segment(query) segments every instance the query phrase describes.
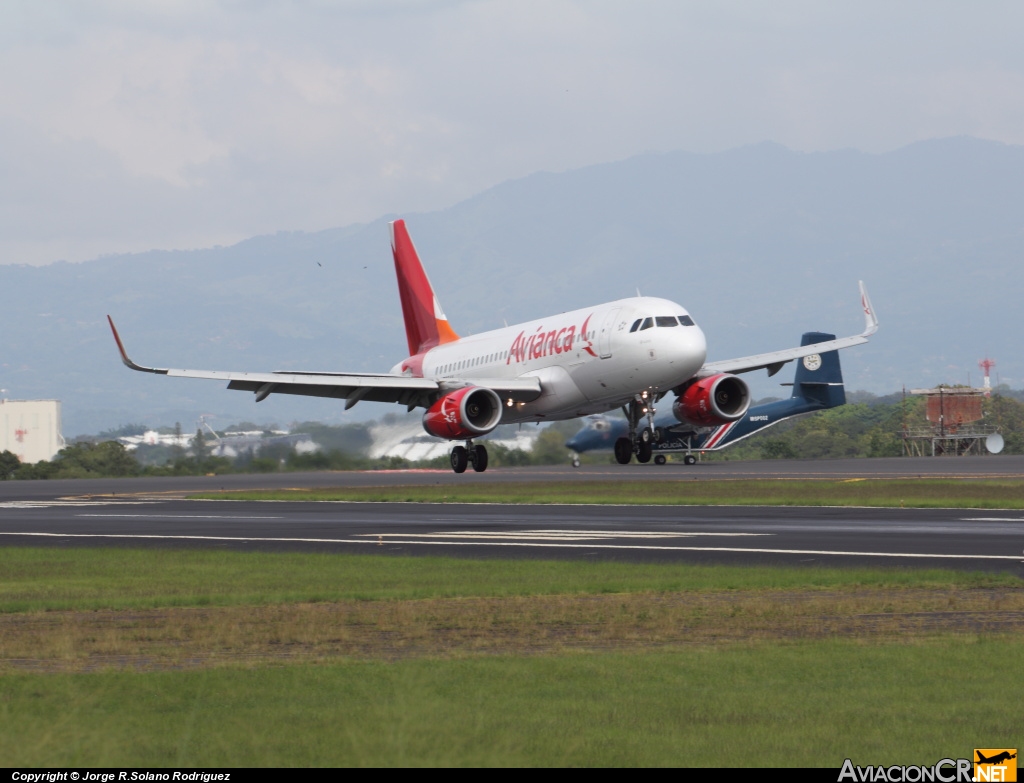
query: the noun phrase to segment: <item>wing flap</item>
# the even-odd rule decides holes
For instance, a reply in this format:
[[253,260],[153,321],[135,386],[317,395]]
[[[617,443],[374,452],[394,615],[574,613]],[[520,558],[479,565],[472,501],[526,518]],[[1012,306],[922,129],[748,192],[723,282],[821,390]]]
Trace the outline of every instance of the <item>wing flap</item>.
[[375,374],[371,375],[347,374],[343,375],[323,373],[292,373],[284,372],[262,373],[173,369],[167,369],[162,372],[170,377],[194,378],[225,381],[240,384],[230,387],[235,389],[271,384],[279,386],[292,385],[321,386],[353,389],[362,387],[377,388],[436,390],[440,387],[435,380],[398,375]]

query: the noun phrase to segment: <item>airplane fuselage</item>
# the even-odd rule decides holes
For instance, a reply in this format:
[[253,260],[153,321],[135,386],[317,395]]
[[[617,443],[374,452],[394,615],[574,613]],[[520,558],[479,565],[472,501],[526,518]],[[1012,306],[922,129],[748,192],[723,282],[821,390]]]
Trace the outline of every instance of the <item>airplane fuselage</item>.
[[503,423],[565,419],[615,409],[633,399],[639,389],[662,393],[688,380],[703,366],[706,356],[706,337],[681,305],[661,298],[639,297],[616,301],[463,338],[431,348],[398,364],[391,372],[436,379],[443,387],[457,388],[480,381],[539,378],[543,393],[532,402],[506,402],[502,418]]

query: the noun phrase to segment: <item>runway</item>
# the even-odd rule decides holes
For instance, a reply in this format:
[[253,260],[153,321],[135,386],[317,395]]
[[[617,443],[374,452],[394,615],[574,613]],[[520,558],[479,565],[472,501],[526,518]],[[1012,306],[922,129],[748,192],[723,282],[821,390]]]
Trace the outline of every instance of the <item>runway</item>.
[[177,494],[205,490],[303,487],[433,485],[476,483],[514,483],[526,481],[565,481],[578,482],[615,480],[668,481],[713,479],[884,479],[925,477],[970,479],[991,478],[1024,478],[1024,455],[1000,455],[992,457],[953,458],[898,458],[823,460],[770,460],[700,463],[690,467],[677,462],[664,465],[591,465],[575,469],[567,465],[491,469],[481,474],[469,472],[457,476],[449,470],[396,470],[255,474],[238,474],[219,476],[148,477],[113,479],[78,479],[43,481],[0,481],[0,500],[42,500],[73,495],[121,495],[139,493],[162,493]]
[[688,467],[681,464],[497,469],[481,474],[456,475],[448,471],[364,471],[157,478],[0,482],[0,546],[144,546],[448,555],[463,557],[593,558],[690,563],[873,565],[980,569],[1021,572],[1024,555],[1024,512],[898,509],[760,507],[528,506],[380,503],[190,501],[182,496],[195,490],[333,486],[385,486],[487,482],[636,480],[640,492],[645,481],[714,479],[890,479],[903,477],[988,478],[1024,478],[1024,456],[1002,456],[993,458],[711,462]]
[[522,506],[379,503],[198,501],[194,500],[98,499],[7,500],[0,502],[0,546],[133,546],[278,551],[301,551],[506,558],[595,559],[685,563],[843,565],[991,570],[1024,574],[1024,512],[898,509],[748,507]]

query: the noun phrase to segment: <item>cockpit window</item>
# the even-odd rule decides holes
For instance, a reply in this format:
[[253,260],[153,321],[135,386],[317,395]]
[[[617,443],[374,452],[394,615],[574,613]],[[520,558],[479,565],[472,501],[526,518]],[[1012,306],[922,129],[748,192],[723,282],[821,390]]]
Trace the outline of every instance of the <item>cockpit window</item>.
[[655,318],[657,327],[674,327],[678,325],[676,317],[672,316],[664,316]]
[[688,315],[680,315],[678,318],[680,324],[684,326],[694,326],[695,324],[692,318]]
[[642,331],[653,327],[653,319],[650,317],[646,317],[639,328],[640,331]]
[[642,319],[637,319],[632,325],[629,331],[632,333],[637,331],[642,321]]

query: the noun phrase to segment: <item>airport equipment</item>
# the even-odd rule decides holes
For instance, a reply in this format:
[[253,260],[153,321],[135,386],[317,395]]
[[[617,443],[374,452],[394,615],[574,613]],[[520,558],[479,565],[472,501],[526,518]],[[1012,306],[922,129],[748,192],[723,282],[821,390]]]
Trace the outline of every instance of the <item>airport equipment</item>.
[[1000,453],[1005,443],[996,426],[984,423],[983,399],[991,391],[988,387],[980,389],[964,386],[940,386],[933,389],[914,389],[909,393],[927,397],[926,416],[930,426],[926,428],[913,429],[904,424],[901,434],[904,456],[968,456]]

